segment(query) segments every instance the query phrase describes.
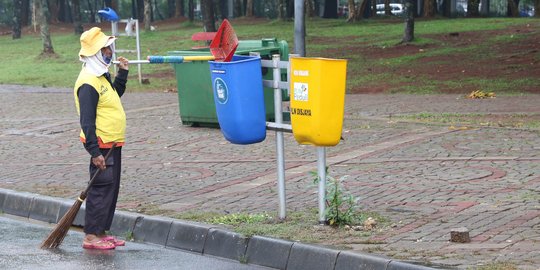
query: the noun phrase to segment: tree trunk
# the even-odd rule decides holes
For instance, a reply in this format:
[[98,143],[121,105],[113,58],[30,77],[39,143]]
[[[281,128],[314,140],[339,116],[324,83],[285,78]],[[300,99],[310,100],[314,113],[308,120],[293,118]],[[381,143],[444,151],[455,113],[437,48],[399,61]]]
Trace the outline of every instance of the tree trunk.
[[540,0],[535,0],[534,3],[534,8],[535,10],[534,17],[539,18],[540,18]]
[[87,4],[89,12],[89,22],[91,23],[95,23],[96,21],[95,22],[95,17],[94,8],[90,0],[87,0]]
[[185,11],[184,1],[182,0],[175,0],[175,8],[174,17],[178,18],[184,16],[184,9]]
[[166,13],[167,18],[173,18],[175,15],[176,10],[175,6],[176,2],[175,0],[167,0],[167,15]]
[[[295,0],[285,0],[286,18],[290,18],[288,19],[294,18],[295,9],[294,5]],[[306,2],[311,0],[306,0],[305,4],[307,5],[308,3]],[[305,10],[306,14],[309,11]]]
[[[507,15],[510,17],[519,17],[519,12],[518,8],[519,0],[507,0],[508,4],[508,10]],[[535,12],[538,12],[538,10],[535,10]]]
[[414,38],[414,12],[413,8],[414,6],[413,1],[415,0],[406,0],[405,5],[405,27],[404,36],[402,42],[402,43],[406,43],[411,42]]
[[222,20],[227,19],[229,14],[228,1],[224,0],[219,0],[221,1],[218,1],[220,12],[221,18]]
[[70,23],[72,23],[71,13],[71,9],[69,4],[67,0],[59,0],[58,3],[58,16],[57,18],[59,22]]
[[376,16],[376,12],[377,8],[376,9],[377,2],[376,0],[372,0],[371,3],[371,11],[370,13],[371,17],[375,17]]
[[305,0],[306,10],[306,15],[309,17],[314,17],[315,15],[315,11],[314,4],[313,0]]
[[189,21],[192,22],[194,21],[194,2],[193,0],[189,0],[188,3],[188,13]]
[[[479,8],[480,0],[468,0],[467,3],[467,17],[476,17],[480,16]],[[509,0],[509,2],[511,1],[513,0]]]
[[[138,19],[137,14],[137,0],[131,0],[131,18],[136,19]],[[142,22],[141,20],[140,22]]]
[[38,20],[40,27],[40,33],[42,40],[43,44],[43,48],[42,55],[53,55],[55,54],[50,36],[48,19],[49,15],[47,0],[36,0],[36,4]]
[[144,0],[144,27],[145,31],[150,31],[151,29],[151,0]]
[[233,13],[234,17],[242,17],[244,15],[242,11],[242,0],[234,0],[234,11]]
[[384,3],[385,7],[384,5],[384,10],[385,10],[384,14],[388,16],[392,15],[390,4],[390,0],[385,0]]
[[278,4],[277,8],[278,14],[278,19],[283,20],[287,19],[286,18],[286,5],[285,0],[278,0]]
[[73,21],[74,33],[77,35],[79,35],[83,33],[83,28],[81,20],[80,5],[80,4],[79,0],[72,0],[72,4],[71,6]]
[[213,0],[201,0],[201,10],[202,14],[204,31],[207,32],[216,32],[214,10]]
[[356,9],[355,2],[354,0],[348,0],[348,15],[347,22],[355,22],[360,20],[360,17]]
[[360,7],[361,8],[356,9],[356,15],[359,18],[363,18],[367,8],[369,0],[362,0]]
[[46,5],[48,6],[48,14],[49,14],[48,18],[48,22],[54,23],[58,23],[59,8],[56,1],[47,1]]
[[[164,17],[159,10],[157,0],[154,0],[154,4],[152,9],[151,10],[151,11],[155,11],[155,12],[157,15],[159,19],[157,20],[162,20],[166,19]],[[154,16],[152,16],[152,21],[154,21]]]
[[443,1],[441,5],[442,10],[440,12],[443,16],[447,17],[451,17],[452,16],[451,11],[451,0],[443,0]]
[[253,17],[254,13],[253,10],[254,12],[254,4],[253,0],[247,0],[246,5],[246,17]]
[[118,0],[111,0],[110,6],[113,10],[118,11],[119,9],[118,4]]
[[145,0],[136,0],[137,2],[136,8],[137,8],[136,14],[136,18],[138,19],[140,23],[144,23],[145,19]]
[[29,19],[31,10],[30,5],[30,1],[28,0],[22,0],[21,15],[20,20],[21,22],[21,26],[26,26],[30,24]]
[[[338,18],[337,9],[337,1],[333,0],[325,0],[325,2],[323,18]],[[364,0],[367,1],[369,0]]]
[[12,35],[12,39],[20,39],[21,37],[21,25],[22,7],[23,3],[22,0],[13,0],[13,8]]
[[436,0],[425,0],[424,3],[424,11],[423,15],[424,17],[428,17],[430,18],[435,16],[436,12],[436,6],[437,4]]

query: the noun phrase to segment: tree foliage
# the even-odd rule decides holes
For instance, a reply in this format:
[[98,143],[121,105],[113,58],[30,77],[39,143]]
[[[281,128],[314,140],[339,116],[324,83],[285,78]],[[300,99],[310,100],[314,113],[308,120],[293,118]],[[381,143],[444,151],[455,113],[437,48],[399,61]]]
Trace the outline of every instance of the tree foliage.
[[[73,23],[75,33],[79,33],[84,23],[97,23],[100,19],[96,12],[105,6],[112,7],[123,19],[132,18],[137,19],[141,22],[145,22],[145,0],[47,0],[48,16],[48,23]],[[463,16],[472,17],[481,15],[489,17],[488,11],[492,14],[515,17],[520,15],[520,10],[533,10],[540,11],[540,0],[508,0],[496,5],[492,3],[487,7],[482,7],[483,12],[478,11],[482,0],[467,0],[467,5],[458,4],[458,12],[466,7],[466,13],[456,13],[452,6],[452,0],[424,0],[417,3],[422,5],[418,16],[430,18],[438,14],[447,17]],[[223,19],[231,14],[235,17],[263,17],[285,19],[291,19],[294,15],[294,0],[213,0],[214,19]],[[306,17],[319,16],[326,18],[343,18],[351,23],[374,15],[376,11],[374,0],[304,0]],[[202,10],[198,8],[207,0],[150,0],[150,21],[182,17],[187,17],[191,20],[202,20]],[[30,3],[34,0],[4,0],[0,6],[0,24],[5,24],[11,26],[15,38],[18,34],[18,24],[22,27],[30,25],[34,19]],[[393,0],[382,0],[385,4],[385,15],[392,15],[389,4]],[[535,12],[535,17],[540,17],[540,12]]]

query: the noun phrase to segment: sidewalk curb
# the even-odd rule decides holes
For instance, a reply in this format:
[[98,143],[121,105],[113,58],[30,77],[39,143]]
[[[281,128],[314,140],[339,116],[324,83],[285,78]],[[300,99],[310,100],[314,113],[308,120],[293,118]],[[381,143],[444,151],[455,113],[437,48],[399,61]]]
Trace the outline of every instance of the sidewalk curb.
[[[150,216],[120,211],[116,211],[111,230],[113,234],[123,237],[132,236],[134,241],[155,244],[170,248],[177,249],[249,263],[279,269],[296,270],[306,269],[319,270],[352,270],[356,269],[383,270],[431,270],[435,268],[397,261],[372,255],[336,250],[324,247],[277,239],[260,236],[246,237],[242,235],[216,226],[162,217]],[[21,192],[0,188],[0,212],[46,222],[57,223],[72,205],[69,200],[45,196],[33,193]],[[80,210],[73,224],[81,227],[84,222],[84,204]]]

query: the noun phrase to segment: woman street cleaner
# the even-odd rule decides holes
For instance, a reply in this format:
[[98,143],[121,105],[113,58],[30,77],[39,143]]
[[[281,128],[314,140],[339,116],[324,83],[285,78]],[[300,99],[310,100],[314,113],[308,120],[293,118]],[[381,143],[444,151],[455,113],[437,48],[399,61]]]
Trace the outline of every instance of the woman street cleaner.
[[[121,163],[121,150],[125,140],[126,116],[120,98],[125,93],[128,73],[128,60],[123,57],[118,57],[118,72],[113,82],[109,72],[112,59],[116,37],[106,35],[97,27],[93,27],[82,34],[80,38],[81,48],[79,52],[79,60],[84,63],[74,86],[74,95],[75,103],[80,119],[80,139],[87,151],[91,155],[89,169],[91,176],[98,170],[102,170],[95,179],[87,194],[84,230],[85,235],[82,246],[86,249],[110,250],[125,245],[125,241],[105,235],[110,229],[114,215],[120,187]],[[108,159],[103,159],[109,151],[113,151]]]

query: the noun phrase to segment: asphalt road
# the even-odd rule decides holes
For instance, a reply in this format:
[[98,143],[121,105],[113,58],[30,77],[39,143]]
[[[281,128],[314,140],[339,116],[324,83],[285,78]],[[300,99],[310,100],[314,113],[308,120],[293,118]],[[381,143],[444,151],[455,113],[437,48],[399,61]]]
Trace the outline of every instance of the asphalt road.
[[176,250],[163,248],[163,247],[146,244],[127,242],[125,247],[118,247],[114,250],[105,251],[93,250],[86,250],[81,247],[83,233],[71,230],[58,250],[44,250],[39,248],[41,242],[48,234],[52,228],[50,225],[16,217],[4,215],[0,215],[0,243],[2,247],[0,251],[0,269],[53,269],[57,270],[72,269],[82,270],[87,269],[184,269],[197,270],[201,269],[230,270],[241,270],[272,269],[264,267],[244,264],[234,261]]

